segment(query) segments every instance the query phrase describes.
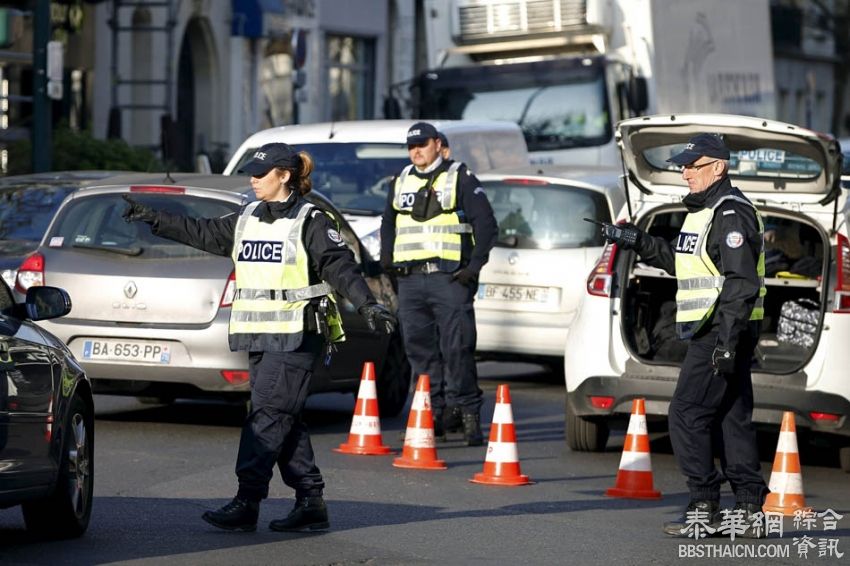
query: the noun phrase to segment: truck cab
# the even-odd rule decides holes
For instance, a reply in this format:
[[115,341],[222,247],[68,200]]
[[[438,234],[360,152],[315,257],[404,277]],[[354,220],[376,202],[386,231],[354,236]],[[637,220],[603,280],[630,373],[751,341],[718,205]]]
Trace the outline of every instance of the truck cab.
[[775,110],[769,0],[715,0],[710,11],[701,0],[489,0],[424,0],[420,60],[427,60],[427,69],[410,82],[410,106],[413,116],[423,119],[450,119],[507,120],[519,124],[526,139],[532,163],[544,164],[620,166],[614,134],[616,122],[641,115],[693,112],[723,113],[773,118]]

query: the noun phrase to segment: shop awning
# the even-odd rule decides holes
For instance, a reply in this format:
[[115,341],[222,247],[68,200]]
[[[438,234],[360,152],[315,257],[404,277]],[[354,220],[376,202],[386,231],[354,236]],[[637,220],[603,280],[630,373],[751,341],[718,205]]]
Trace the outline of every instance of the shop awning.
[[285,16],[285,10],[283,6],[283,0],[232,0],[232,10],[233,14],[231,35],[254,38],[265,37],[281,37],[287,35],[288,31]]

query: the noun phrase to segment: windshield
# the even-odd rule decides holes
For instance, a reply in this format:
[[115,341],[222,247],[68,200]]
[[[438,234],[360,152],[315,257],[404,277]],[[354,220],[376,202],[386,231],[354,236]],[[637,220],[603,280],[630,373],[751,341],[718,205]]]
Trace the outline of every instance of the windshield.
[[[766,177],[796,179],[814,179],[822,173],[822,167],[817,161],[785,150],[768,147],[758,147],[750,149],[730,152],[729,169],[730,177],[744,178],[749,177]],[[679,143],[654,147],[644,150],[643,154],[647,162],[654,168],[671,171],[681,171],[680,167],[666,160],[684,150],[685,144]]]
[[[315,144],[298,144],[294,146],[300,151],[306,151],[314,161],[314,169],[312,174],[313,188],[319,191],[344,213],[357,213],[375,215],[384,212],[391,179],[410,163],[407,147],[403,144],[369,143],[317,143]],[[257,148],[250,148],[244,152],[235,170],[237,171],[252,157]]]
[[594,191],[530,180],[525,183],[508,180],[483,183],[495,214],[499,229],[499,240],[497,245],[522,249],[545,249],[602,246],[604,242],[596,225],[582,220],[588,218],[611,223],[610,213],[604,196]]
[[[147,259],[206,257],[208,253],[177,242],[153,235],[149,226],[141,222],[126,223],[121,215],[127,206],[120,193],[85,196],[74,200],[62,210],[49,234],[47,245],[51,248],[73,248],[79,250],[105,251]],[[224,201],[183,195],[172,195],[133,193],[133,199],[160,211],[197,218],[217,218],[239,210],[239,204]]]
[[611,139],[612,130],[602,67],[592,64],[588,58],[585,65],[572,60],[508,65],[491,65],[453,69],[443,69],[425,74],[420,82],[421,118],[432,119],[504,120],[516,122],[522,128],[529,151],[550,150],[603,145]]
[[9,189],[0,189],[0,240],[19,240],[40,241],[55,212],[66,196],[78,186],[61,185],[57,186],[45,185],[25,185]]

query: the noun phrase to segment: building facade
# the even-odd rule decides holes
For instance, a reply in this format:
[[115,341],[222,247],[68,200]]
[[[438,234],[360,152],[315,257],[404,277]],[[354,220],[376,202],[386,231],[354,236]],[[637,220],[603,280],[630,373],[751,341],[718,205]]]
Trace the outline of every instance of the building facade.
[[92,92],[92,125],[94,134],[121,137],[133,145],[160,148],[164,137],[177,166],[191,169],[196,154],[208,154],[216,171],[246,137],[259,129],[295,123],[381,118],[383,97],[398,74],[412,67],[412,50],[398,49],[413,32],[413,0],[208,0],[132,1],[113,0],[90,7],[94,21],[95,39]]

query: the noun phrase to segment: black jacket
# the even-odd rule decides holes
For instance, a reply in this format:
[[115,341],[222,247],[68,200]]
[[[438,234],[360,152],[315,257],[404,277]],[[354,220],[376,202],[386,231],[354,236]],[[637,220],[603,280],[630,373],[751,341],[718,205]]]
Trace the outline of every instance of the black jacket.
[[[338,236],[337,228],[327,215],[316,208],[305,221],[303,241],[310,260],[310,285],[326,281],[358,309],[366,304],[376,304],[375,299],[361,273],[351,251]],[[240,214],[234,213],[218,218],[192,218],[161,212],[151,228],[154,234],[221,256],[230,256],[233,248],[235,228]],[[286,202],[261,203],[253,213],[265,222],[272,222],[278,218],[295,218],[307,201],[297,193],[293,193]]]
[[[498,235],[498,226],[491,206],[478,179],[471,173],[465,165],[461,165],[458,171],[458,183],[457,208],[462,221],[472,225],[474,240],[467,234],[462,234],[461,266],[478,273],[489,258],[489,253],[497,241]],[[395,236],[397,211],[393,207],[395,179],[391,182],[381,226],[381,263],[385,265],[392,263],[393,248]],[[409,173],[421,179],[434,179],[452,164],[452,160],[444,160],[434,170],[427,173],[419,173],[414,166]]]
[[[734,350],[741,333],[747,331],[752,332],[749,318],[761,287],[757,267],[764,241],[753,208],[740,202],[727,200],[717,208],[707,240],[707,252],[720,273],[726,278],[712,316],[698,333],[717,331],[719,346]],[[675,275],[675,252],[674,243],[643,233],[638,252],[645,262]],[[713,206],[722,197],[732,195],[745,199],[747,198],[725,177],[703,192],[689,195],[682,201],[691,213]],[[738,247],[732,247],[727,244],[727,234],[738,232],[744,236],[744,244]]]

